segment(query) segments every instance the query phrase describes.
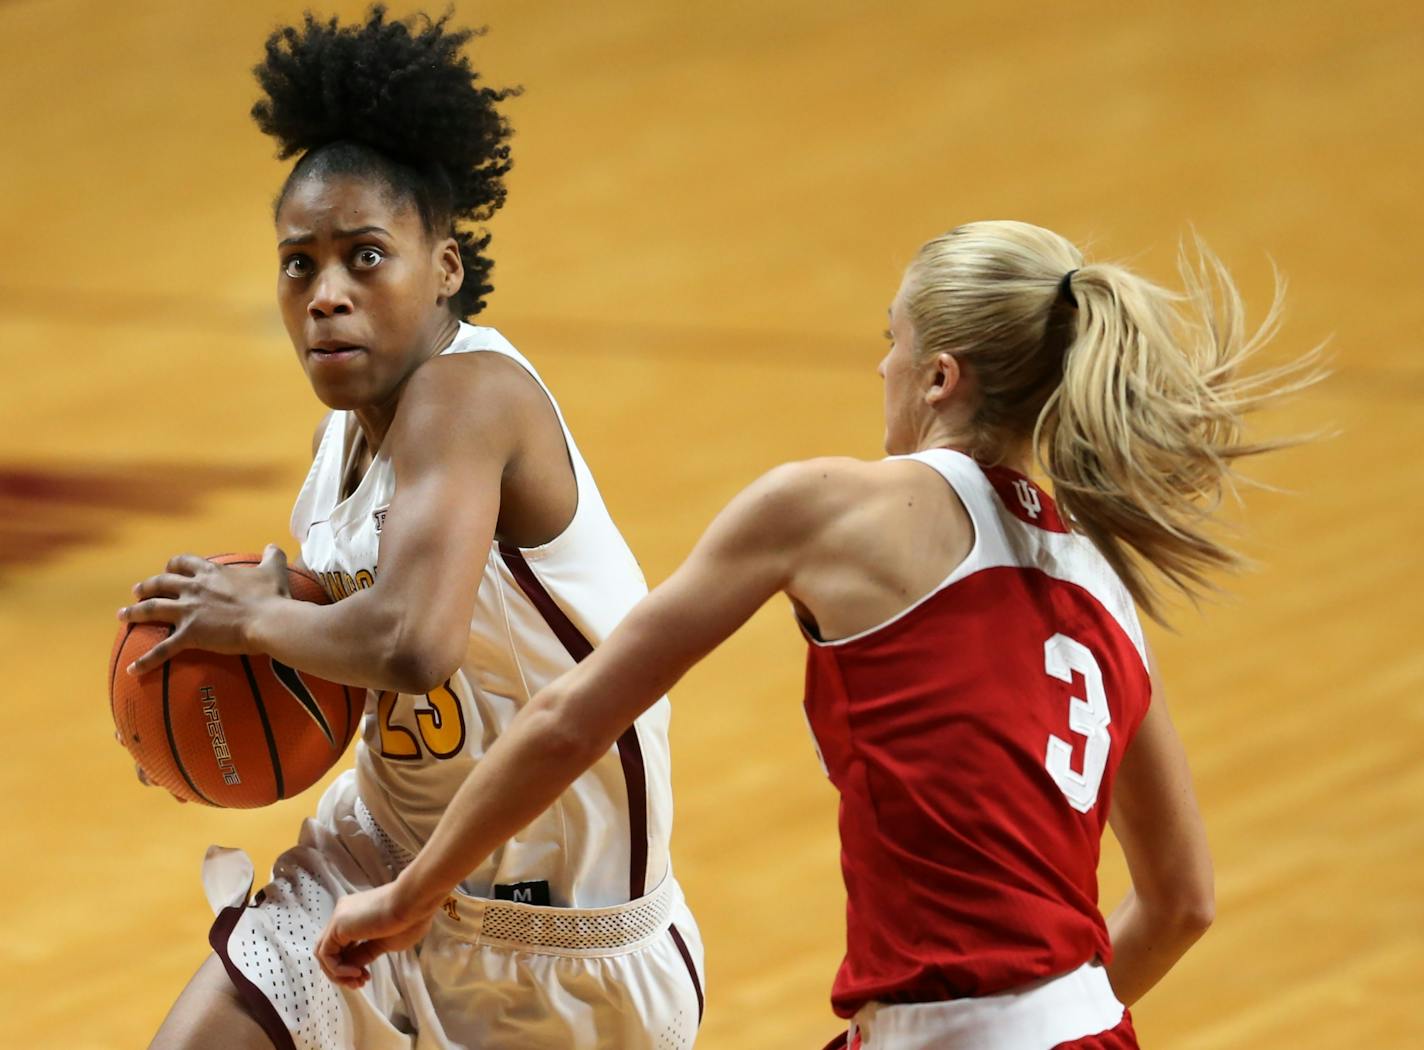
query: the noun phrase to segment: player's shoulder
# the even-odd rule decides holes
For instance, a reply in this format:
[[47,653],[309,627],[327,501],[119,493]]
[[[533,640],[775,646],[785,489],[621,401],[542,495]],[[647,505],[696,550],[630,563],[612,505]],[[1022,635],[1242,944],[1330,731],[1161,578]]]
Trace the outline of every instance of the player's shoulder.
[[816,501],[833,508],[848,505],[863,505],[866,500],[882,496],[895,497],[909,485],[936,485],[934,472],[910,459],[897,457],[869,460],[840,456],[828,456],[786,463],[768,472],[760,481],[770,490],[785,498]]
[[843,456],[826,456],[784,463],[763,474],[752,486],[766,499],[773,502],[831,506],[853,500],[876,481],[876,463]]
[[809,536],[860,514],[867,505],[878,502],[878,496],[889,491],[895,482],[883,461],[868,461],[847,457],[831,456],[784,463],[766,472],[744,490],[739,500],[746,513],[766,525],[791,534]]
[[438,418],[447,426],[453,413],[467,426],[506,429],[532,413],[546,413],[550,396],[538,379],[517,358],[490,348],[482,347],[472,351],[442,354],[425,361],[413,371],[401,396],[401,412],[413,417]]

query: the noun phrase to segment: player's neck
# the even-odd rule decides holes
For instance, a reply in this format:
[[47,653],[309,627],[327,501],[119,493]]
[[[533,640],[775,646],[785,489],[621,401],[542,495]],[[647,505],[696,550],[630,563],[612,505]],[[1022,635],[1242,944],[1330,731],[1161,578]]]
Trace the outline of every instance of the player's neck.
[[1028,439],[1016,442],[996,450],[980,448],[973,434],[961,428],[946,425],[927,428],[916,446],[917,451],[946,448],[962,452],[982,463],[1006,467],[1026,476],[1030,475],[1033,463],[1032,442]]
[[430,335],[424,341],[427,348],[415,357],[416,362],[389,397],[378,403],[360,407],[354,410],[354,414],[361,427],[367,448],[372,456],[378,451],[394,419],[400,399],[411,374],[422,364],[439,355],[452,344],[459,331],[460,320],[452,315],[442,315],[432,329]]

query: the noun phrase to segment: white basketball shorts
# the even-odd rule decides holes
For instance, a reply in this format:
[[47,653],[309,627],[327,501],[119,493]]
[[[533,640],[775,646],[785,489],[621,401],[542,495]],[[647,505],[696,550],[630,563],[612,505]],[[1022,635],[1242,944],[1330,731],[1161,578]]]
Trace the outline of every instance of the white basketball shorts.
[[698,929],[671,873],[654,892],[629,904],[593,910],[560,909],[453,894],[437,914],[430,933],[415,948],[383,956],[371,965],[371,980],[357,992],[329,982],[313,958],[314,944],[341,896],[390,881],[404,862],[397,848],[370,819],[349,772],[337,780],[321,799],[316,816],[304,822],[297,844],[275,862],[271,882],[249,903],[254,868],[245,853],[213,846],[204,862],[204,886],[216,914],[209,940],[247,1005],[279,1050],[685,1050],[694,1044],[703,1006],[703,949]]

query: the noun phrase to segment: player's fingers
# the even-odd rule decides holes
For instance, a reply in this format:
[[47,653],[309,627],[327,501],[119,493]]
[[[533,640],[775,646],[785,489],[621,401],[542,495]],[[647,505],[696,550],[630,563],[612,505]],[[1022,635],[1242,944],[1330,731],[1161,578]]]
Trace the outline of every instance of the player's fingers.
[[166,597],[171,598],[179,596],[183,584],[187,582],[189,577],[172,573],[165,573],[145,579],[134,585],[133,594],[140,599],[156,597]]
[[290,597],[290,588],[288,582],[288,565],[286,553],[276,544],[268,544],[264,549],[260,567],[269,573],[277,584],[280,594]]
[[213,568],[212,564],[205,559],[193,554],[179,554],[170,559],[166,567],[167,573],[177,573],[187,576],[196,576],[199,572]]
[[137,676],[160,667],[170,659],[173,655],[190,647],[184,630],[177,630],[132,663],[126,668],[129,674]]
[[135,773],[140,783],[147,787],[154,786],[147,776],[141,766],[135,763]]
[[313,951],[313,955],[324,974],[330,978],[336,978],[333,970],[338,961],[331,951],[329,940],[329,927],[318,939]]
[[165,598],[147,598],[132,605],[123,607],[118,610],[118,617],[121,621],[129,623],[143,623],[156,622],[175,623],[181,617],[181,610],[176,600]]
[[353,977],[345,977],[328,975],[331,980],[335,983],[353,990],[358,990],[365,986],[369,980],[369,974],[363,974]]
[[369,965],[382,955],[390,951],[390,947],[383,939],[358,942],[347,946],[342,953],[342,961],[344,965],[353,967],[364,973]]
[[343,944],[332,926],[329,926],[318,942],[315,954],[324,973],[333,980],[351,987],[358,987],[368,975],[361,966],[352,964],[345,959],[350,947]]

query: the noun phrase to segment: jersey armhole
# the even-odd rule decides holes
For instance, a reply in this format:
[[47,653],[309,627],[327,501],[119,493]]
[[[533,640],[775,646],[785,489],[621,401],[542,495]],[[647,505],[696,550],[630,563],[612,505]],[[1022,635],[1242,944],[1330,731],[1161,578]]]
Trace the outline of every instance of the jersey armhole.
[[864,639],[887,629],[913,613],[955,583],[977,570],[983,543],[983,531],[981,523],[974,513],[972,501],[964,495],[952,474],[958,472],[942,468],[936,461],[928,458],[926,452],[888,458],[914,461],[937,473],[945,483],[953,498],[957,500],[968,518],[971,535],[969,551],[939,583],[893,615],[873,626],[847,636],[824,640],[809,630],[798,614],[795,618],[807,641],[817,648],[834,648]]
[[575,506],[567,524],[554,536],[535,547],[518,547],[521,552],[541,553],[556,545],[573,530],[585,502],[584,483],[579,472],[572,435],[559,405],[542,379],[528,362],[495,346],[475,346],[455,351],[459,354],[492,354],[503,358],[521,369],[536,386],[552,411],[561,434],[566,458],[575,487]]
[[[984,545],[984,524],[975,512],[976,501],[964,491],[978,482],[983,488],[989,485],[975,462],[962,454],[951,450],[929,450],[925,452],[898,457],[921,464],[938,474],[962,509],[968,521],[971,534],[969,548],[963,559],[958,563],[931,593],[936,593],[972,572],[980,561]],[[962,468],[967,465],[972,474]]]

